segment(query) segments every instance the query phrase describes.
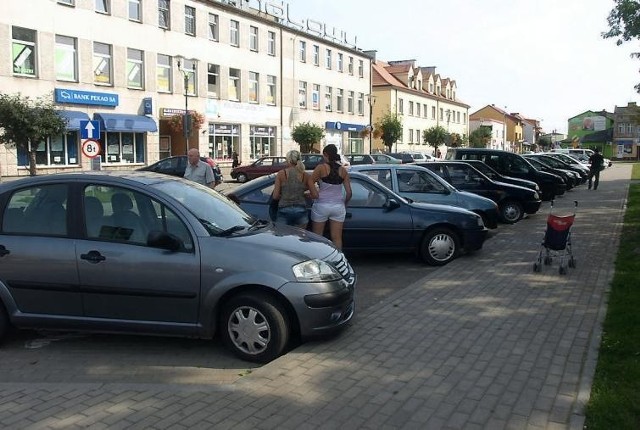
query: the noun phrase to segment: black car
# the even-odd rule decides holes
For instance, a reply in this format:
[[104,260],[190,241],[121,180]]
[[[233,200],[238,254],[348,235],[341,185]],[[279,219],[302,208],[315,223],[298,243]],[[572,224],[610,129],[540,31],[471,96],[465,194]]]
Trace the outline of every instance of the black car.
[[401,160],[402,165],[403,164],[414,163],[415,161],[414,157],[409,153],[389,153],[391,154],[388,154],[394,158]]
[[[137,169],[141,171],[148,171],[170,175],[172,176],[183,177],[185,172],[188,161],[187,155],[181,155],[179,156],[173,156],[165,158],[153,164]],[[205,162],[211,166],[216,176],[222,180],[223,176],[219,166],[209,157],[200,157],[200,160]]]
[[495,181],[519,186],[529,188],[540,193],[540,188],[536,182],[520,178],[511,177],[502,175],[485,163],[479,160],[465,160],[464,162],[468,163],[489,178]]
[[540,209],[541,201],[539,195],[536,191],[524,187],[493,181],[466,162],[455,162],[443,161],[434,163],[417,163],[421,166],[431,170],[459,190],[464,190],[491,199],[498,205],[502,221],[508,223],[514,223],[521,219],[525,213],[530,214],[536,213]]
[[564,194],[567,188],[565,181],[559,176],[554,174],[538,170],[527,160],[520,155],[512,152],[492,149],[480,148],[449,148],[446,155],[446,160],[455,161],[479,160],[484,162],[501,174],[507,176],[515,177],[530,180],[536,182],[540,188],[543,202],[551,200],[556,196]]
[[[589,170],[580,166],[568,163],[565,161],[555,156],[544,154],[533,154],[526,157],[536,158],[553,168],[557,169],[568,170],[575,172],[580,178],[580,184],[585,183],[588,179]],[[561,156],[563,154],[555,154]]]
[[[322,154],[318,153],[305,153],[300,155],[303,162],[306,170],[313,170],[320,164],[324,162],[324,158]],[[340,163],[344,166],[348,166],[350,164],[348,159],[345,155],[340,155],[341,159]]]
[[561,177],[564,181],[566,185],[566,189],[569,190],[573,188],[581,183],[581,179],[579,175],[569,170],[565,169],[561,169],[553,167],[544,160],[534,156],[530,155],[524,155],[525,159],[533,165],[537,169],[543,172],[554,174]]

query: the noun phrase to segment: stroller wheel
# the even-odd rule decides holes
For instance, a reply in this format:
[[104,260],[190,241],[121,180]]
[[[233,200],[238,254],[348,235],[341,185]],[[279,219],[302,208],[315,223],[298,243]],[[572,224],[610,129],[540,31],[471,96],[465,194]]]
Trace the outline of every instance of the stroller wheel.
[[559,274],[561,275],[565,275],[567,274],[567,270],[565,266],[560,266],[559,269]]
[[544,259],[544,264],[547,265],[551,265],[552,263],[552,257],[548,256],[547,255]]
[[541,270],[541,265],[537,262],[533,264],[533,271],[536,272],[540,272]]
[[568,262],[568,267],[572,268],[576,268],[576,259],[572,257],[571,257]]

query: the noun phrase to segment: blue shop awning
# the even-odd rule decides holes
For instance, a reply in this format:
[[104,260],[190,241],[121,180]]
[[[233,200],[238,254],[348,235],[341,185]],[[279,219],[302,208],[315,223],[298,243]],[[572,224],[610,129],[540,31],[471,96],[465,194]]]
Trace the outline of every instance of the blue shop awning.
[[100,121],[101,129],[110,132],[114,131],[125,132],[157,132],[157,124],[153,119],[145,116],[125,114],[105,113],[96,113],[94,116],[94,120]]
[[87,121],[91,118],[85,113],[80,111],[68,110],[59,110],[55,112],[59,115],[59,116],[67,121],[67,130],[80,130],[80,121]]

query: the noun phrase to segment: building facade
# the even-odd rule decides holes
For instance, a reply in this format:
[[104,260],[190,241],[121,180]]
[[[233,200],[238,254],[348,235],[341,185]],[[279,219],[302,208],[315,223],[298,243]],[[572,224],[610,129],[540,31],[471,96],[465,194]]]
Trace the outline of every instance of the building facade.
[[[607,158],[617,158],[612,148],[612,142],[614,131],[614,115],[605,110],[597,111],[588,110],[568,119],[568,133],[566,141],[563,145],[576,148],[593,148],[598,147]],[[625,118],[623,114],[620,118]],[[621,138],[626,138],[622,135]]]
[[504,149],[505,124],[504,122],[488,118],[488,119],[480,118],[482,119],[473,119],[473,116],[470,116],[469,127],[469,132],[472,133],[476,130],[485,127],[490,130],[491,134],[490,140],[487,143],[487,148],[492,149]]
[[[394,152],[410,151],[423,152],[434,155],[434,148],[426,143],[423,138],[423,131],[435,126],[441,126],[451,134],[457,134],[462,139],[468,138],[469,131],[468,116],[469,106],[457,98],[457,81],[437,75],[434,67],[419,67],[414,60],[390,61],[386,62],[377,60],[372,64],[372,90],[373,124],[387,113],[391,112],[401,117],[403,126],[403,136],[393,147]],[[382,139],[373,139],[371,151],[386,151]],[[444,145],[440,150],[443,155],[447,152]]]
[[608,146],[614,146],[611,149],[611,157],[618,159],[639,160],[640,156],[639,144],[640,140],[640,122],[638,118],[640,110],[635,102],[629,102],[627,106],[616,106],[613,114],[615,123],[614,123],[612,136],[613,138],[613,145],[610,141]]
[[[90,159],[82,154],[82,141],[94,137],[100,144],[103,169],[133,169],[171,155],[183,155],[191,146],[221,161],[230,160],[233,152],[237,152],[243,162],[265,155],[279,155],[299,146],[289,137],[293,126],[308,121],[327,127],[325,143],[336,143],[343,153],[364,146],[358,132],[368,125],[371,63],[370,58],[357,48],[355,37],[326,23],[307,18],[297,19],[293,8],[281,1],[159,0],[6,0],[0,3],[0,42],[11,49],[0,50],[0,91],[32,97],[49,97],[68,121],[68,132],[63,136],[54,136],[36,145],[38,170],[43,173],[90,168]],[[0,176],[27,175],[27,156],[10,144],[0,145]],[[96,121],[101,131],[81,129],[88,120]],[[185,112],[189,112],[186,134],[182,126]]]
[[514,152],[522,152],[524,147],[523,132],[524,134],[523,119],[518,113],[509,113],[505,110],[498,107],[492,104],[486,106],[471,114],[470,118],[475,121],[483,121],[492,120],[504,123],[505,134],[502,139],[501,145],[504,146],[498,149]]

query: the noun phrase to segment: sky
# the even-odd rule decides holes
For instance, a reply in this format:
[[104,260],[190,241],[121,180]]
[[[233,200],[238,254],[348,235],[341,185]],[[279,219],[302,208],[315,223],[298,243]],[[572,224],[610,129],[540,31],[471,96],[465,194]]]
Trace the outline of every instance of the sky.
[[630,53],[640,52],[640,43],[634,40],[617,47],[615,39],[603,39],[600,34],[608,30],[607,17],[614,4],[613,0],[416,0],[394,2],[364,0],[285,0],[293,17],[323,22],[347,33],[349,41],[357,37],[357,48],[364,50],[377,50],[377,59],[385,61],[415,59],[418,66],[434,66],[441,77],[453,79],[457,82],[457,98],[470,105],[470,114],[491,103],[512,113],[518,112],[526,117],[540,120],[544,132],[567,133],[567,119],[589,110],[613,112],[615,106],[625,106],[640,99],[634,88],[640,81],[640,60],[631,58]]

